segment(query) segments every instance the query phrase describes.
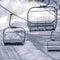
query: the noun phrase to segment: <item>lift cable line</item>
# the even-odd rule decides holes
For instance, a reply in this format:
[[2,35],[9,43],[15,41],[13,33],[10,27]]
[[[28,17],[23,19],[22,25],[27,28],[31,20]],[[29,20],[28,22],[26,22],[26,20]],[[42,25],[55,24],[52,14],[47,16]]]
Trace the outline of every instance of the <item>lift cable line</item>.
[[57,3],[57,1],[53,0],[53,1],[56,5],[60,7]]
[[[56,16],[48,10],[44,9],[47,11],[54,16]],[[60,19],[60,16],[57,15],[57,19]],[[57,8],[56,11],[58,10]]]
[[6,8],[4,7],[0,4],[1,7],[5,9],[5,10],[18,17],[24,20],[24,21],[28,21],[27,20],[17,15]]
[[[54,16],[56,16],[48,10],[44,9],[47,11]],[[47,7],[50,3],[50,0],[48,0],[48,4],[46,5]],[[56,1],[55,0],[52,2],[55,2],[55,4],[59,6],[56,2]],[[57,16],[57,19],[60,19],[60,16]],[[41,6],[41,5],[42,4],[38,5]],[[57,8],[56,10],[58,10]]]
[[[22,20],[26,21],[28,20],[24,18],[17,15],[6,8],[0,4],[1,7],[12,14],[20,18],[20,19],[24,19]],[[55,15],[51,13],[51,12],[47,10],[48,12],[54,16],[55,16]],[[58,19],[60,19],[60,16],[57,16]],[[48,5],[50,2],[50,0],[49,1]],[[41,7],[41,4],[40,5]]]

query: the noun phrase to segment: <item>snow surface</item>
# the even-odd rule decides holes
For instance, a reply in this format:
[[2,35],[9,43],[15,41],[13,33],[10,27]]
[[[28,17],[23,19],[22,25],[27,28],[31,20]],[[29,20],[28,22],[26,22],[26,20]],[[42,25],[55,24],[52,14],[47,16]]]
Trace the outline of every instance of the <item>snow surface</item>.
[[[50,30],[48,33],[47,31],[43,32],[42,31],[40,32],[31,32],[27,33],[25,44],[22,46],[4,46],[3,43],[3,33],[2,29],[4,29],[9,26],[9,15],[10,13],[5,10],[1,8],[0,11],[1,15],[0,13],[0,30],[1,28],[0,33],[0,60],[46,60],[44,59],[49,60],[60,60],[60,52],[55,52],[49,53],[47,50],[47,41],[50,41],[50,37],[51,33]],[[34,1],[30,2],[32,1],[28,1],[24,0],[25,1],[19,0],[1,0],[0,3],[2,5],[11,11],[20,16],[26,19],[28,18],[26,18],[27,16],[27,12],[30,7],[34,6],[38,6],[39,4]],[[11,24],[14,25],[21,26],[25,28],[26,30],[27,26],[27,22],[22,19],[21,19],[17,17],[13,18],[12,17],[12,21]],[[58,24],[56,30],[54,32],[58,33],[53,35],[56,35],[54,36],[59,35],[60,37],[60,23],[59,25],[60,21],[58,21]],[[49,16],[52,16],[48,18],[52,20],[53,17],[53,19],[55,18],[51,15]],[[58,38],[59,37],[56,37],[56,41]],[[14,37],[16,37],[15,35]]]

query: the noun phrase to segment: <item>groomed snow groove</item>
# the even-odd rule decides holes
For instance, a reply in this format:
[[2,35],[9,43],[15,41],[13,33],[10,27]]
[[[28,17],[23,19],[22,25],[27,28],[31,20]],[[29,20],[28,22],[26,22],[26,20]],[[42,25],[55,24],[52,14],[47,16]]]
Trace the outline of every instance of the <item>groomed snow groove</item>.
[[[9,29],[7,29],[8,31],[7,31],[9,33],[9,32],[12,32],[13,30],[11,30],[11,27],[9,26],[9,20],[10,20],[10,12],[7,11],[0,6],[0,60],[45,60],[46,59],[46,60],[60,60],[60,51],[53,51],[51,52],[51,51],[50,52],[48,50],[50,50],[51,49],[51,45],[54,45],[52,46],[53,48],[52,49],[54,49],[54,50],[57,49],[57,50],[60,50],[60,9],[59,9],[59,3],[60,3],[60,0],[55,0],[53,1],[53,0],[50,0],[50,4],[48,5],[56,7],[58,9],[58,14],[57,17],[58,17],[58,20],[57,20],[57,27],[56,27],[55,31],[52,32],[52,34],[51,34],[51,31],[36,31],[34,32],[34,31],[31,32],[31,31],[30,32],[27,25],[27,21],[24,21],[27,20],[27,13],[30,7],[31,8],[31,7],[36,7],[36,6],[44,5],[47,4],[48,0],[46,0],[43,3],[42,0],[38,0],[38,2],[36,0],[0,0],[0,3],[3,7],[7,8],[9,11],[11,11],[12,13],[17,14],[12,16],[12,18],[11,18],[12,20],[11,20],[11,26],[15,26],[15,27],[23,27],[25,30],[26,31],[26,39],[25,39],[25,42],[24,45],[19,45],[19,46],[15,45],[12,46],[12,45],[8,45],[6,46],[4,45],[4,43],[3,43],[3,30],[6,28],[9,27]],[[13,37],[11,36],[12,38],[11,39],[14,37],[15,40],[15,36],[13,36]],[[22,17],[23,19],[20,18],[19,17]],[[8,34],[8,38],[10,35]],[[18,15],[19,17],[15,16]],[[23,36],[23,34],[20,35]],[[25,20],[22,20],[25,19]],[[48,43],[48,46],[47,46]],[[56,2],[56,1],[58,1]],[[12,29],[14,29],[12,28]],[[50,18],[50,17],[49,18]],[[51,19],[52,19],[52,18]],[[47,20],[47,19],[46,19]],[[18,37],[18,36],[17,36]]]

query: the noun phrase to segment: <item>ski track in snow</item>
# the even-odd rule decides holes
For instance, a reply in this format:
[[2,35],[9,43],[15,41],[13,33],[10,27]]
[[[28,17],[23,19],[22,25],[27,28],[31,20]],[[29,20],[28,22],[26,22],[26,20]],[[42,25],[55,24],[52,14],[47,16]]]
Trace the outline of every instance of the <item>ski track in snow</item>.
[[[54,52],[56,53],[49,53],[47,52],[47,48],[46,45],[48,40],[51,40],[49,39],[50,37],[51,32],[41,32],[43,33],[39,32],[36,34],[37,33],[32,33],[28,32],[30,33],[27,32],[26,41],[24,46],[4,46],[3,43],[3,34],[2,36],[3,32],[3,28],[4,29],[9,26],[9,15],[10,13],[5,10],[4,9],[0,7],[0,14],[1,12],[0,17],[0,30],[1,28],[0,33],[0,60],[46,60],[44,59],[49,60],[55,60],[51,58],[44,54],[42,50],[43,50],[51,56],[56,59],[59,60],[60,60],[59,56],[60,54],[60,53]],[[25,2],[25,0],[23,1],[21,0],[21,3],[20,0],[1,0],[0,3],[1,4],[8,9],[14,13],[26,19],[27,19],[27,12],[30,7],[34,6],[38,6],[40,5],[35,2],[36,1],[30,2]],[[25,28],[26,30],[27,26],[27,22],[21,19],[16,17],[17,18],[12,19],[12,23],[10,24],[17,26],[15,25],[20,26],[21,26]],[[60,21],[58,21],[57,27],[55,31],[54,30],[55,36],[54,35],[55,39],[60,38],[58,37],[60,34],[60,28],[59,24],[60,26]],[[38,46],[39,44],[42,45],[43,43],[43,46]],[[58,14],[60,15],[59,11]]]

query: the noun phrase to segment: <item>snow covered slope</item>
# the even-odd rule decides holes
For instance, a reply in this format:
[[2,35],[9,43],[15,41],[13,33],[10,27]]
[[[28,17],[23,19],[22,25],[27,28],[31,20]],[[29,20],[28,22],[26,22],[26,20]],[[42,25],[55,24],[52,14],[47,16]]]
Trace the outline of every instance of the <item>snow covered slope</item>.
[[[0,44],[1,42],[0,47],[0,60],[46,60],[44,59],[49,60],[60,60],[60,52],[53,52],[51,53],[47,52],[47,46],[46,48],[47,41],[51,40],[50,39],[50,36],[51,32],[49,31],[48,33],[47,31],[43,32],[42,31],[36,32],[31,32],[27,33],[25,45],[24,43],[24,46],[4,46],[2,42],[3,42],[3,34],[2,36],[3,32],[2,34],[0,30]],[[19,0],[1,0],[0,3],[2,5],[14,13],[24,18],[25,19],[27,19],[27,12],[30,7],[35,6],[39,6],[40,1],[39,3],[34,2],[36,1],[31,1],[23,0],[25,1]],[[0,7],[1,8],[0,11],[0,29],[3,29],[9,26],[9,14],[11,14]],[[12,19],[12,23],[10,24],[14,25],[21,26],[25,28],[27,28],[27,22],[22,19],[21,19],[17,17],[13,17]],[[60,31],[59,28],[60,30],[59,26],[60,28],[60,23],[58,20],[58,26],[57,24],[58,29],[56,28],[55,32],[56,30],[56,34],[57,32],[57,30],[59,34],[57,34],[58,36],[60,34],[59,31]],[[56,7],[55,3],[53,2],[52,1],[52,0],[51,1],[50,6],[51,4],[54,5]],[[59,0],[55,0],[57,1]],[[59,13],[60,15],[60,12]]]

